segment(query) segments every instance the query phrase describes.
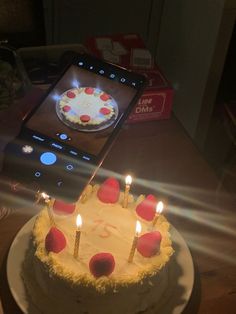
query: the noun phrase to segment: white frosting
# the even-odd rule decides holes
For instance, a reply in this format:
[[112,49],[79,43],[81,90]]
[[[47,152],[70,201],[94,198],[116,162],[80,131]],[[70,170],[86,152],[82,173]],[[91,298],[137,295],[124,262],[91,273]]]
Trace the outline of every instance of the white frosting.
[[[60,110],[61,114],[64,115],[67,120],[73,123],[78,123],[84,125],[98,125],[110,119],[114,114],[114,106],[115,102],[111,97],[108,101],[103,101],[100,97],[103,93],[101,90],[95,89],[95,92],[92,94],[85,94],[85,88],[74,88],[64,92],[59,102]],[[86,122],[81,121],[80,117],[84,115],[90,115],[90,121]],[[110,110],[110,113],[105,115],[100,112],[100,109],[104,107]],[[75,98],[69,98],[67,95],[68,92],[72,92],[75,94]],[[71,110],[67,112],[63,110],[64,106],[70,106]]]

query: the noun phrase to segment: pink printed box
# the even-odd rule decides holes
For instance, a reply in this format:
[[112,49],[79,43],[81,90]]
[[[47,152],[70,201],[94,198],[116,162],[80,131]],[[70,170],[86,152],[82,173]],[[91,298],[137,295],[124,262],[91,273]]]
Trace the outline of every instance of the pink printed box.
[[128,122],[133,123],[137,122],[164,119],[168,119],[171,113],[173,98],[173,88],[155,63],[149,51],[146,47],[142,39],[136,34],[115,34],[117,35],[112,35],[89,38],[86,43],[87,48],[92,54],[96,56],[143,74],[147,77],[148,85],[136,106],[128,118]]

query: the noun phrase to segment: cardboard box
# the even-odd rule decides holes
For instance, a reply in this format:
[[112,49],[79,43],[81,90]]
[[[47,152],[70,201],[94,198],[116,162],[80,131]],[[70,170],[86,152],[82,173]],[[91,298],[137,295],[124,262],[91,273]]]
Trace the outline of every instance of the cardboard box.
[[173,88],[155,63],[150,53],[145,46],[145,45],[141,38],[136,34],[118,34],[116,35],[110,35],[106,36],[89,38],[86,43],[86,46],[92,54],[107,61],[114,63],[143,74],[147,77],[148,85],[139,101],[128,119],[128,123],[164,119],[168,119],[171,113],[173,98]]

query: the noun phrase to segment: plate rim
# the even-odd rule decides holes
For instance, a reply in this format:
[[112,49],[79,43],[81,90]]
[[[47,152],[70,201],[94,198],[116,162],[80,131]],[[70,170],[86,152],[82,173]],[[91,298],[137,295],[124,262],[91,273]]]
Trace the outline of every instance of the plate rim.
[[[27,239],[24,240],[26,245],[28,245],[30,238],[30,233],[28,229],[32,229],[33,224],[37,216],[37,214],[28,220],[21,228],[17,233],[14,238],[9,249],[7,258],[6,269],[8,285],[12,295],[15,301],[21,310],[24,314],[28,314],[27,307],[28,303],[25,288],[21,292],[14,288],[14,284],[12,279],[11,270],[13,250],[14,250],[15,246],[19,245],[19,242],[17,242],[21,234],[27,234]],[[182,235],[178,231],[174,226],[170,224],[171,228],[170,229],[170,233],[176,236],[184,249],[186,257],[185,257],[188,262],[189,273],[188,277],[190,280],[188,287],[184,294],[184,298],[185,302],[178,305],[173,310],[172,314],[182,313],[189,301],[193,290],[195,272],[194,267],[192,256],[188,246]],[[25,251],[21,254],[21,259],[15,260],[19,265],[23,260],[24,255],[25,257]],[[19,272],[17,280],[20,280],[22,287],[24,286],[23,280],[21,276]],[[23,296],[23,301],[19,296]],[[164,305],[163,304],[160,310],[162,310]],[[173,243],[176,242],[172,239]],[[13,279],[16,280],[16,278]]]

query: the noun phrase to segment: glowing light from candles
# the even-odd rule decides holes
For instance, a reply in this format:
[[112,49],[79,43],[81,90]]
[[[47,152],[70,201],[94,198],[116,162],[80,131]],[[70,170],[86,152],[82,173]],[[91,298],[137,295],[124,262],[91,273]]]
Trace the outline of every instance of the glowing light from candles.
[[41,196],[44,200],[46,205],[49,218],[51,225],[55,226],[55,223],[52,211],[51,210],[51,205],[52,207],[50,196],[44,192],[43,193],[42,191]]
[[136,226],[136,236],[140,236],[139,235],[141,232],[142,228],[141,224],[137,219]]
[[131,185],[132,181],[132,177],[129,175],[127,175],[125,179],[126,186],[127,185]]
[[50,199],[49,195],[44,192],[42,192],[41,195],[45,201]]
[[163,210],[164,206],[163,202],[161,201],[159,201],[156,206],[156,212],[157,214],[161,214]]
[[75,237],[74,250],[74,258],[77,258],[78,257],[80,241],[81,231],[82,222],[82,218],[80,214],[78,214],[76,220],[76,224],[77,228]]
[[164,206],[163,202],[161,201],[159,201],[156,206],[156,212],[155,216],[153,220],[152,226],[154,227],[156,224],[159,217],[163,210]]
[[82,225],[82,218],[80,214],[78,214],[76,220],[76,224],[78,229],[80,229]]
[[129,175],[127,175],[125,179],[125,184],[126,182],[124,194],[123,204],[123,208],[127,208],[128,206],[128,201],[130,188],[132,181],[132,177]]
[[142,229],[141,224],[138,220],[136,223],[136,225],[135,234],[132,245],[129,256],[128,261],[130,264],[133,260],[134,256],[137,245],[138,239]]

